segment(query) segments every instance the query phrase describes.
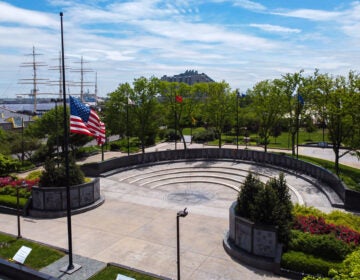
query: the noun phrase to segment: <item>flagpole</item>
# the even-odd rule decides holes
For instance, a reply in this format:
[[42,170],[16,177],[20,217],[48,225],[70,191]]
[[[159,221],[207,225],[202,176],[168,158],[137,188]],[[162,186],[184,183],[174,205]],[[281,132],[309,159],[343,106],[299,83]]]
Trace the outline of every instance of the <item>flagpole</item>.
[[67,200],[67,219],[68,241],[68,248],[69,262],[68,267],[60,270],[70,274],[80,268],[81,266],[77,265],[76,269],[73,263],[72,242],[71,216],[71,207],[69,179],[69,167],[68,144],[68,139],[69,135],[68,126],[67,114],[66,105],[66,97],[65,74],[64,51],[63,28],[63,14],[64,13],[60,12],[61,26],[61,39],[62,61],[62,82],[63,90],[64,124],[64,143],[65,163],[65,167],[66,177],[65,181]]

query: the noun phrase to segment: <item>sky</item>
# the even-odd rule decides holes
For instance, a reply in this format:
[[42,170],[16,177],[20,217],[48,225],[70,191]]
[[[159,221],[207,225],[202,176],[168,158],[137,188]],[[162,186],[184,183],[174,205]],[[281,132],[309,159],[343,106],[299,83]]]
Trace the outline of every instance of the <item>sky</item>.
[[315,70],[332,75],[347,75],[350,70],[358,72],[360,65],[360,1],[331,0],[273,1],[258,0],[132,0],[127,1],[103,0],[20,0],[0,1],[0,98],[7,97],[25,96],[31,93],[33,73],[32,64],[34,47],[37,67],[38,92],[46,97],[59,94],[59,58],[61,51],[60,11],[63,13],[64,48],[67,88],[68,95],[80,93],[81,64],[83,68],[84,91],[94,93],[96,80],[98,95],[105,97],[123,83],[131,83],[137,78],[180,74],[187,70],[194,70],[205,73],[217,82],[226,81],[233,90],[238,89],[243,92],[263,80],[279,78],[283,75],[304,70],[303,75],[311,75]]

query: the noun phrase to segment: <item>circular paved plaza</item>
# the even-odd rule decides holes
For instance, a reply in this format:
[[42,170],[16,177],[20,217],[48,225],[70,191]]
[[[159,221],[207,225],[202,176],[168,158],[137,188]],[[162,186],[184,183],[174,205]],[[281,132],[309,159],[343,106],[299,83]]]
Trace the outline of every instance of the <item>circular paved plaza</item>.
[[[191,161],[187,162],[170,162],[127,170],[101,179],[102,194],[105,198],[105,203],[96,209],[72,217],[73,243],[73,253],[105,262],[113,262],[176,279],[176,213],[187,206],[189,213],[188,217],[180,219],[181,261],[181,279],[237,279],[281,279],[281,277],[240,264],[230,258],[223,249],[222,243],[224,235],[228,229],[228,209],[237,196],[237,192],[249,171],[260,176],[260,180],[267,181],[270,176],[278,176],[279,170],[259,166],[248,163],[231,161]],[[67,235],[66,218],[48,220],[26,218],[22,220],[22,235],[27,238],[67,249]],[[325,211],[330,211],[332,207],[326,195],[313,185],[312,180],[305,180],[295,174],[284,173],[290,188],[293,202],[314,206]],[[12,216],[0,214],[0,226],[3,232],[16,233],[16,219]]]

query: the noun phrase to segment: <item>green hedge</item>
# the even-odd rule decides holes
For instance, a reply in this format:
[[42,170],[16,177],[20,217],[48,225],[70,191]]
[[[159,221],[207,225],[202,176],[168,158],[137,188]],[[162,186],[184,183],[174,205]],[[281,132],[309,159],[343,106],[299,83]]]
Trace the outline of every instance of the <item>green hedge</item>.
[[295,251],[299,251],[319,257],[324,259],[336,261],[341,261],[345,259],[347,255],[353,251],[354,247],[351,246],[340,240],[336,238],[332,235],[318,235],[307,233],[302,232],[297,230],[291,230],[291,236],[289,245],[289,249]]
[[310,274],[327,276],[329,269],[333,268],[334,269],[339,269],[341,266],[341,262],[329,261],[323,259],[318,257],[316,257],[310,254],[306,254],[302,252],[294,251],[289,251],[283,254],[281,263],[281,267],[287,269],[294,271]]
[[318,217],[323,217],[326,221],[327,223],[331,223],[335,225],[340,225],[345,226],[356,231],[360,231],[360,216],[338,210],[332,211],[333,212],[327,214],[314,207],[309,207],[296,204],[293,208],[293,214],[296,215],[308,216],[310,215]]

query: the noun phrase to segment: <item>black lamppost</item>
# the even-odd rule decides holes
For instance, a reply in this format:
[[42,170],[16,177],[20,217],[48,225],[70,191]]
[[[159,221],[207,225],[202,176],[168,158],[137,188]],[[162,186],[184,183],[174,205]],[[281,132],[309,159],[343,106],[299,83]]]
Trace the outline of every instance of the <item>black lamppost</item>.
[[240,94],[238,89],[236,89],[236,111],[237,123],[236,134],[236,138],[237,150],[239,147],[239,143],[238,145],[239,141],[239,100]]
[[22,120],[21,135],[21,140],[22,144],[21,142],[22,148],[22,157],[21,155],[22,167],[24,164],[24,119],[22,116]]
[[[21,234],[20,217],[20,210],[19,193],[19,187],[17,184],[16,188],[17,202],[17,228],[18,232],[17,235],[17,239],[20,239],[22,237]],[[26,185],[25,181],[22,181],[21,185],[22,187],[26,187]]]
[[188,215],[187,208],[186,208],[183,210],[178,212],[177,215],[177,279],[180,280],[180,241],[179,224],[179,218],[182,217],[186,217]]
[[130,148],[129,131],[129,97],[128,99],[126,109],[126,126],[127,142],[127,153],[129,157],[130,154]]
[[57,98],[55,99],[50,99],[52,100],[50,101],[55,103],[55,123],[56,137],[57,155],[57,159],[58,161],[59,153],[59,140],[58,123],[58,109],[57,104],[58,102],[62,102],[63,100],[64,99]]
[[177,118],[176,103],[177,102],[176,99],[176,93],[174,93],[174,119],[175,140],[175,150],[177,150]]

